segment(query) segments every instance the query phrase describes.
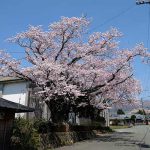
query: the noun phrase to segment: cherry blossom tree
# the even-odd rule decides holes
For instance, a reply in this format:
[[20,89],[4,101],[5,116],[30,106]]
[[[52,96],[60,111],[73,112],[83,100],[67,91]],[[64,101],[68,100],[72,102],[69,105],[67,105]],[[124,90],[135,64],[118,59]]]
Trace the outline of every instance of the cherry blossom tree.
[[63,106],[64,102],[70,105],[73,104],[80,106],[84,106],[89,104],[97,108],[107,107],[115,103],[125,104],[128,103],[135,103],[140,90],[140,86],[139,81],[134,78],[132,64],[133,58],[140,55],[143,59],[150,56],[143,44],[138,44],[132,49],[120,49],[117,39],[121,37],[122,35],[117,29],[113,28],[104,33],[96,32],[91,35],[87,34],[88,28],[90,22],[87,18],[82,18],[71,17],[73,18],[62,17],[61,20],[50,25],[48,31],[44,31],[41,26],[30,26],[28,30],[18,34],[14,37],[10,38],[9,41],[17,44],[26,51],[24,59],[27,61],[28,66],[23,68],[22,65],[22,60],[17,60],[13,58],[8,54],[3,51],[0,52],[0,62],[1,66],[0,71],[0,76],[11,76],[20,77],[32,82],[39,88],[38,94],[42,97],[42,101],[46,102],[51,111],[57,103],[58,108],[54,110],[59,112],[59,106]]

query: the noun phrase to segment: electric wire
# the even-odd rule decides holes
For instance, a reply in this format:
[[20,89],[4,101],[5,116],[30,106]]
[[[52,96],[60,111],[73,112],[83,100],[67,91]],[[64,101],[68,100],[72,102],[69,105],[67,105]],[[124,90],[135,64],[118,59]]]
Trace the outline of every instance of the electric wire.
[[[142,147],[145,143],[145,139],[150,131],[150,129],[148,126],[146,129],[146,132],[145,132],[143,137],[138,141],[136,141],[132,144],[138,145],[138,150],[142,150]],[[118,133],[113,135],[114,136],[107,137],[107,141],[111,141],[112,137],[115,139],[116,137],[117,139],[119,134],[120,136],[119,131]],[[126,147],[124,147],[121,149],[119,150],[124,150],[128,148]]]
[[109,19],[106,20],[102,23],[96,26],[89,30],[89,32],[91,32],[97,29],[110,22],[118,18],[124,14],[128,12],[135,7],[135,3],[134,5],[132,5],[119,13],[118,14],[114,16],[109,18]]
[[13,51],[15,52],[8,52],[6,53],[15,54],[25,54],[25,52],[17,52]]
[[145,144],[145,139],[147,135],[150,131],[150,130],[147,126],[147,128],[146,132],[141,140],[140,139],[139,146],[139,150],[142,150],[142,144]]
[[149,45],[150,35],[150,6],[149,4],[148,11],[148,29],[147,34],[148,32],[147,39],[147,46],[149,49]]
[[[144,95],[145,98],[149,93],[148,89],[150,88],[149,85],[150,78],[149,80],[150,76],[150,68],[148,67],[146,67],[146,69],[144,73],[144,79],[143,80],[145,85],[145,89],[143,90],[145,90]],[[150,42],[149,44],[150,40],[150,4],[148,7],[148,17],[147,32],[147,36],[146,45],[149,51],[150,48],[150,44],[149,46]]]
[[[106,20],[102,23],[89,30],[89,32],[91,32],[99,28],[100,27],[101,27],[106,24],[118,18],[129,11],[135,7],[135,5],[131,5],[131,6],[120,12],[116,15],[112,17],[110,17],[110,18]],[[7,53],[14,54],[12,53],[17,54],[23,54],[26,52],[19,52],[15,51],[13,52],[9,52]]]
[[[147,33],[148,31],[147,40],[147,47],[149,51],[150,48],[150,44],[149,46],[150,42],[149,44],[150,40],[150,4],[148,7],[149,11],[148,9],[148,29]],[[146,81],[147,85],[147,89],[149,89],[150,88],[149,85],[150,78],[149,80],[150,76],[150,68],[148,68],[147,83]],[[147,93],[148,95],[148,92]]]
[[[136,141],[132,144],[138,145],[138,150],[142,150],[142,147],[145,143],[145,139],[150,131],[149,127],[148,126],[146,131],[147,132],[145,132],[143,137],[138,141]],[[124,147],[121,149],[119,150],[124,150],[128,148],[126,147]]]

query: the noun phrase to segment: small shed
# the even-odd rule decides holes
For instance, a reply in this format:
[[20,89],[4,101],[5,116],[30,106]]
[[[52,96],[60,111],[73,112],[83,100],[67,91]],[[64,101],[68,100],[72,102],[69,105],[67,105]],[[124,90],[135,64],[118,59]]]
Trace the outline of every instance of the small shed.
[[35,110],[33,109],[28,107],[20,104],[9,101],[2,98],[0,98],[0,150],[10,150],[9,145],[10,147],[10,140],[11,134],[13,123],[15,117],[15,113],[29,112],[33,112]]

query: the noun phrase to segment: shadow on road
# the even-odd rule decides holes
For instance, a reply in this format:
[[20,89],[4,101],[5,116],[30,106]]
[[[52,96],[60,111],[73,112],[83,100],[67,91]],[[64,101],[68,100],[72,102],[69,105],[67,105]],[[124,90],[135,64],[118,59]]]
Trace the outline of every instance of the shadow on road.
[[91,139],[91,143],[93,140],[99,142],[114,142],[115,146],[120,147],[133,147],[138,146],[140,148],[150,148],[150,145],[146,144],[142,141],[136,140],[134,140],[134,133],[130,132],[116,132],[116,133],[108,135],[103,135],[105,136],[100,135],[96,136],[98,137],[92,140]]
[[139,144],[139,147],[144,148],[150,148],[150,145],[142,143],[143,144]]
[[124,141],[130,141],[128,140],[134,137],[133,133],[129,132],[122,132],[120,133],[115,133],[111,135],[112,134],[104,136],[99,135],[101,136],[98,135],[96,139],[95,140],[99,142],[109,142]]

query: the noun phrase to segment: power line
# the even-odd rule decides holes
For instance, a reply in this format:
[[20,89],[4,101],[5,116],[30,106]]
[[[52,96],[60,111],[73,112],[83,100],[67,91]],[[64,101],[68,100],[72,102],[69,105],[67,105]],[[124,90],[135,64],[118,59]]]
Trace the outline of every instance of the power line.
[[96,26],[90,30],[88,31],[90,32],[94,31],[94,30],[99,28],[100,27],[101,27],[106,24],[112,21],[113,20],[114,20],[124,14],[131,10],[131,9],[135,7],[135,5],[133,5],[129,7],[122,11],[116,15],[106,20],[102,23]]
[[136,4],[138,5],[145,4],[150,4],[150,0],[136,0]]
[[[149,4],[148,11],[148,21],[147,34],[147,44],[146,42],[147,46],[148,50],[150,47],[149,48],[150,36],[150,6]],[[147,86],[146,84],[147,88],[146,86],[147,90],[149,87],[149,80],[150,82],[149,78],[150,72],[150,68],[146,69],[148,70],[147,73],[147,82],[146,80]],[[146,94],[149,93],[148,91]]]
[[[129,11],[136,6],[134,5],[132,5],[126,9],[122,11],[116,15],[106,20],[102,23],[89,30],[89,32],[91,32],[95,30],[96,29],[97,29],[102,26],[112,21],[113,20],[114,20],[124,14]],[[19,54],[23,54],[26,52],[17,52],[13,51],[15,52],[7,52],[11,54],[11,53],[14,54],[12,53],[16,54],[14,53]]]
[[[150,35],[150,5],[149,5],[148,10],[148,19],[147,34],[147,39],[146,44],[148,49],[149,49]],[[144,81],[143,79],[145,86],[145,88],[148,89],[149,87],[149,81],[150,69],[149,68],[145,70],[144,77]],[[136,4],[139,5],[148,4],[150,4],[150,0],[136,0]],[[146,92],[145,95],[148,93],[150,92]]]
[[26,58],[24,57],[22,58],[16,59],[19,60],[26,60]]
[[[149,50],[150,46],[149,48],[150,44],[149,46],[150,39],[150,5],[148,7],[148,19],[147,30],[147,34],[146,45]],[[149,77],[150,73],[150,68],[146,68],[144,75],[144,79],[143,80],[145,85],[145,89],[148,89],[150,88],[149,85],[149,81],[150,81]],[[139,5],[144,4],[150,4],[150,2],[148,0],[147,2],[142,0],[142,3],[137,4]],[[143,90],[144,94],[145,95],[149,94],[149,91],[148,90],[144,92]]]
[[150,33],[150,4],[149,6],[148,19],[148,30],[147,34],[148,32],[147,39],[147,46],[149,49],[149,45]]
[[25,52],[16,52],[18,51],[10,52],[9,51],[6,53],[15,54],[25,54]]

